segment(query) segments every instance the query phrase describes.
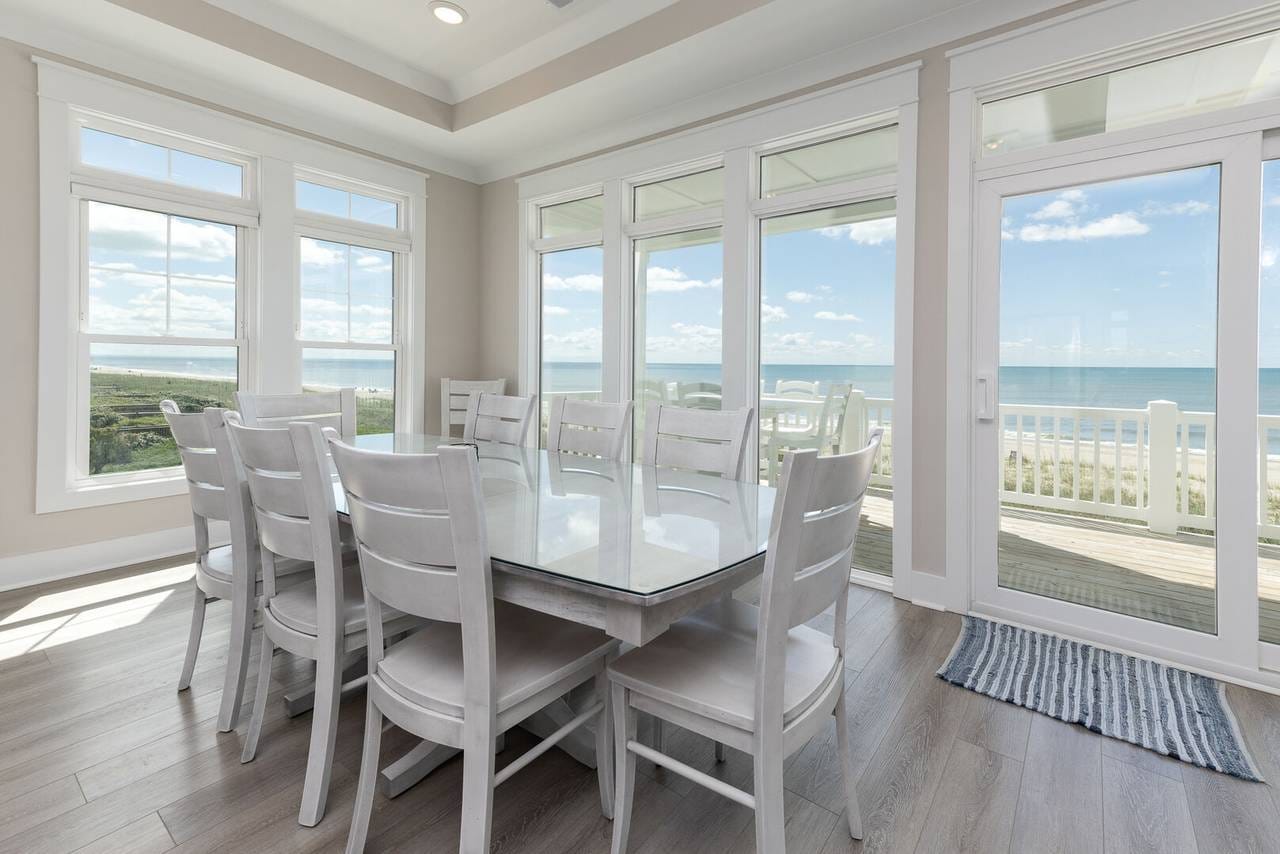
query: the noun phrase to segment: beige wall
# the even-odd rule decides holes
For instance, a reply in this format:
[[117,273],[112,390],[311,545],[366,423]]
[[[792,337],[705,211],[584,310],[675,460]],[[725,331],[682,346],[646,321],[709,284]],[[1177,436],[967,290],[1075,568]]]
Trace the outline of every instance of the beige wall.
[[[945,575],[945,495],[939,484],[945,470],[947,234],[948,142],[948,72],[946,50],[1100,1],[1078,0],[1044,14],[910,56],[906,56],[831,82],[836,83],[915,60],[922,61],[919,83],[919,117],[914,327],[914,351],[913,569]],[[486,366],[487,374],[515,377],[518,368],[516,345],[518,298],[517,256],[511,249],[517,242],[516,184],[511,177],[482,187],[482,273]]]
[[[159,499],[41,515],[35,514],[35,483],[38,269],[38,161],[36,71],[28,47],[0,39],[0,162],[0,256],[6,260],[0,272],[0,362],[6,366],[6,434],[0,445],[0,472],[5,486],[0,492],[0,558],[187,526],[191,520],[187,497]],[[428,180],[426,340],[428,426],[439,423],[439,376],[469,373],[480,357],[479,313],[481,292],[479,286],[480,187],[442,174]]]

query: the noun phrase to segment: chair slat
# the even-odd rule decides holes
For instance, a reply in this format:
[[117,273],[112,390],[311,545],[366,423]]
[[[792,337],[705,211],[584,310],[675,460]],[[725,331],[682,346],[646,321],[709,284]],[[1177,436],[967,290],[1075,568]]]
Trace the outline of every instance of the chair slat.
[[392,560],[368,548],[362,540],[360,551],[362,577],[368,592],[379,600],[391,604],[400,611],[433,620],[461,622],[462,616],[457,575],[453,568],[429,566]]
[[726,413],[707,410],[693,410],[676,407],[661,407],[658,426],[658,434],[678,435],[683,437],[724,442],[733,440],[737,427],[737,420],[732,412]]
[[440,566],[452,566],[455,560],[451,534],[451,525],[447,515],[429,515],[416,511],[392,509],[382,505],[370,503],[348,492],[348,510],[359,541],[379,554],[391,559]]
[[439,462],[437,455],[395,455],[353,448],[344,444],[331,443],[331,448],[338,448],[342,456],[359,460],[359,465],[348,465],[342,472],[342,486],[353,495],[382,505],[436,512],[445,511],[447,504]]
[[246,399],[251,396],[255,402],[254,408],[256,417],[260,419],[285,419],[292,418],[298,420],[311,416],[340,413],[342,409],[342,394],[336,390],[331,392],[318,392],[266,395],[246,393],[238,394],[238,399]]
[[255,515],[261,544],[272,553],[283,557],[306,561],[313,561],[315,557],[314,548],[309,521],[305,516],[301,518],[276,514],[262,509],[255,501]]
[[625,438],[629,435],[632,406],[630,402],[616,404],[574,400],[559,395],[552,398],[547,429],[547,451],[592,455],[611,460],[621,459]]
[[242,428],[237,429],[235,434],[238,438],[237,445],[242,463],[246,468],[264,471],[297,472],[299,467],[296,455],[287,430],[278,428]]
[[246,474],[254,506],[259,509],[286,516],[303,518],[307,517],[307,509],[300,479],[297,475],[275,473],[246,467]]
[[796,569],[799,573],[812,566],[823,564],[839,553],[847,551],[855,536],[859,525],[860,501],[843,505],[842,509],[807,520],[802,524]]
[[216,455],[212,448],[195,448],[179,446],[179,452],[187,479],[193,483],[206,484],[214,486],[222,486],[222,476]]
[[171,434],[179,448],[188,448],[205,449],[213,447],[202,411],[198,413],[176,413],[164,412]]
[[852,453],[826,458],[815,472],[806,507],[806,512],[813,512],[845,504],[863,497],[857,490],[859,484],[868,483],[879,447],[878,440],[876,444]]
[[657,465],[716,473],[723,473],[729,466],[729,455],[728,446],[716,443],[688,441],[675,437],[659,435],[657,445]]
[[566,425],[561,429],[557,451],[564,452],[587,454],[606,458],[610,457],[614,441],[613,431],[595,430],[585,430]]
[[529,425],[533,415],[535,400],[532,396],[512,396],[496,395],[474,392],[469,400],[463,434],[465,441],[489,441],[510,444],[524,445],[528,433]]
[[491,416],[496,418],[517,420],[522,418],[527,408],[528,397],[517,397],[501,395],[481,394],[478,405],[478,414],[482,416]]
[[619,422],[619,411],[625,408],[625,404],[615,404],[565,399],[562,417],[563,421],[569,424],[600,429],[617,429]]
[[225,521],[229,519],[229,515],[225,492],[221,486],[213,486],[201,483],[189,482],[188,487],[193,512],[203,518]]
[[852,558],[852,543],[844,551],[828,559],[827,563],[800,574],[793,583],[791,613],[788,625],[793,627],[807,622],[825,611],[848,588],[850,567]]

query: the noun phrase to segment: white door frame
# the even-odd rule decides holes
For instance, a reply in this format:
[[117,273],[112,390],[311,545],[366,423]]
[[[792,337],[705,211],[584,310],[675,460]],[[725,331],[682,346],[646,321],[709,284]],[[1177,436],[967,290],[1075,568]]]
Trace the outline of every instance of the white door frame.
[[1001,419],[975,421],[974,430],[972,612],[1119,646],[1213,672],[1257,670],[1257,551],[1254,498],[1257,494],[1256,464],[1258,223],[1260,216],[1261,132],[1256,132],[1060,166],[1041,167],[977,181],[976,276],[973,309],[973,376],[989,376],[998,401],[1000,272],[1002,201],[1006,197],[1221,163],[1217,367],[1218,386],[1217,507],[1218,533],[1217,636],[1001,587],[997,583],[997,537],[1000,521],[1000,474],[995,467]]

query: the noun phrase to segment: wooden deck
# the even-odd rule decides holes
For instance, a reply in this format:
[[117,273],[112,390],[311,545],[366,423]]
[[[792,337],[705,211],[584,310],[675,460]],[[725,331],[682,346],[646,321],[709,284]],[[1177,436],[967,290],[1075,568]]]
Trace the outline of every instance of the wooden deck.
[[[1002,586],[1212,634],[1216,629],[1216,554],[1213,536],[1183,532],[1176,535],[1154,535],[1142,525],[1085,518],[1039,510],[1005,507],[999,544],[1000,582]],[[885,493],[866,498],[854,566],[879,574],[890,575],[891,558],[892,502]],[[1260,634],[1263,640],[1280,643],[1280,546],[1264,545],[1260,547],[1259,574],[1261,595]]]

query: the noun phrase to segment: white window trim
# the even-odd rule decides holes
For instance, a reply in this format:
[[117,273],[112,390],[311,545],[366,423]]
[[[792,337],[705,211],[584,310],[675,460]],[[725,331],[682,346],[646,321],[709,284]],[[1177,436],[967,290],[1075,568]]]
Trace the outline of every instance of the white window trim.
[[[913,571],[911,543],[911,433],[917,129],[918,61],[735,117],[519,179],[519,307],[519,393],[539,394],[540,344],[540,290],[538,279],[538,253],[581,245],[603,245],[604,400],[629,400],[632,374],[632,241],[648,236],[705,227],[723,226],[725,303],[722,352],[722,373],[725,407],[757,406],[759,293],[758,222],[762,215],[819,208],[866,198],[897,197],[897,245],[895,290],[894,593],[928,604],[939,605],[933,585],[916,582],[937,577]],[[799,191],[766,200],[758,199],[757,155],[807,144],[893,123],[900,125],[897,174]],[[631,214],[631,189],[636,185],[717,167],[725,168],[725,194],[722,206],[635,223]],[[605,196],[602,233],[536,241],[538,207],[598,194]]]
[[[1162,150],[1240,138],[1259,164],[1271,146],[1257,134],[1280,126],[1280,98],[1143,126],[983,157],[980,145],[980,103],[1127,67],[1280,28],[1280,2],[1258,6],[1249,0],[1225,0],[1210,7],[1192,0],[1117,0],[1096,5],[950,52],[951,68],[948,210],[947,431],[946,605],[963,613],[980,607],[975,566],[982,533],[975,530],[974,492],[978,466],[975,423],[975,330],[979,255],[976,227],[982,182],[1047,169],[1060,169],[1128,155],[1144,155],[1157,164]],[[1251,533],[1257,489],[1218,489],[1219,567],[1232,566],[1231,573],[1219,573],[1219,639],[1187,638],[1191,632],[1090,609],[1048,608],[1028,599],[1015,608],[987,605],[981,610],[1012,622],[1044,628],[1086,641],[1121,647],[1205,673],[1272,690],[1280,689],[1280,676],[1262,668],[1280,669],[1280,647],[1258,641],[1256,530]],[[1232,341],[1230,331],[1219,328],[1219,400],[1228,399],[1236,413],[1252,394],[1256,413],[1257,328]],[[1222,243],[1220,280],[1257,281],[1256,257]],[[1256,231],[1259,210],[1224,211],[1235,225],[1223,238]],[[1220,478],[1225,450],[1243,482],[1256,476],[1256,466],[1237,466],[1240,450],[1218,436]],[[1238,614],[1231,605],[1242,594],[1254,596],[1253,606]],[[1074,624],[1054,625],[1052,613],[1073,612]],[[1240,294],[1219,294],[1219,305],[1239,305]],[[1242,377],[1227,376],[1253,358],[1253,372]],[[1228,508],[1229,492],[1239,492],[1240,507]],[[1180,651],[1169,648],[1174,638],[1183,638]],[[1242,439],[1235,444],[1251,449],[1254,439]],[[1257,177],[1240,182],[1257,185]]]
[[[124,204],[131,203],[239,226],[237,339],[190,343],[239,346],[240,388],[267,393],[296,391],[300,386],[299,344],[296,340],[298,229],[305,225],[334,229],[347,242],[397,251],[397,267],[397,430],[421,431],[425,422],[425,326],[426,174],[37,57],[39,86],[40,276],[36,513],[43,513],[185,494],[185,481],[178,468],[87,478],[80,475],[78,459],[84,397],[80,327],[81,265],[76,209],[80,196]],[[239,198],[80,165],[78,127],[82,118],[100,129],[237,163],[244,168],[244,196]],[[333,184],[337,175],[345,188],[400,202],[400,228],[393,229],[295,211],[294,175]],[[293,283],[285,287],[259,287],[258,282]],[[182,343],[185,339],[164,339],[141,343]]]

